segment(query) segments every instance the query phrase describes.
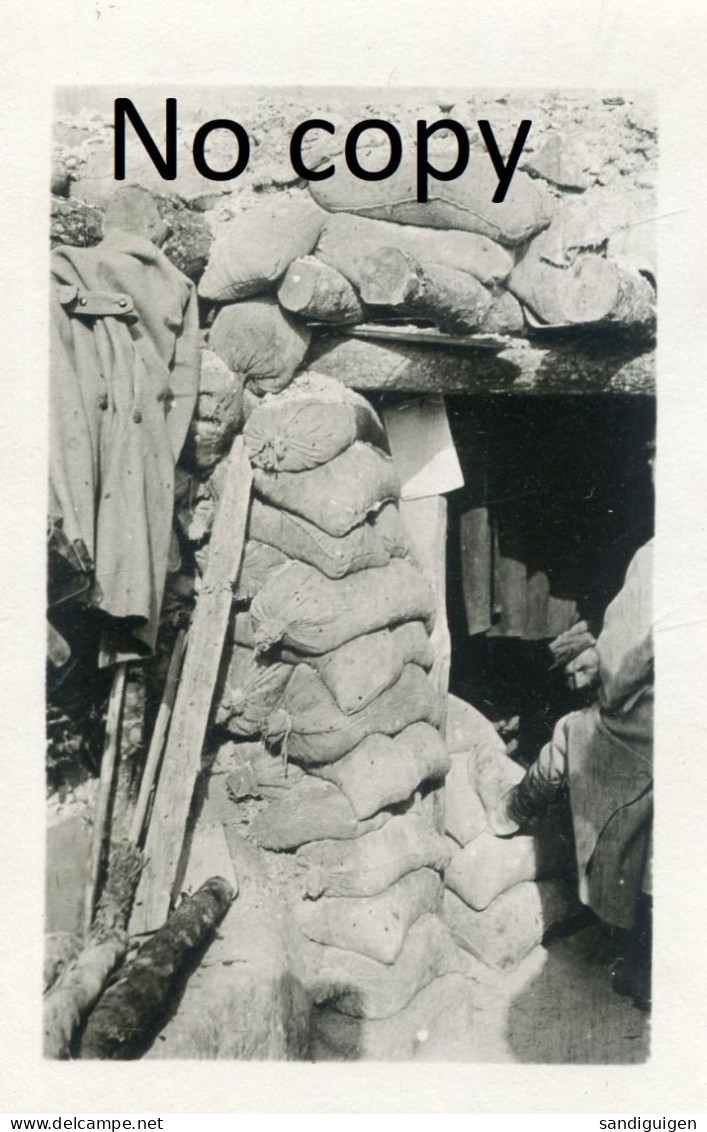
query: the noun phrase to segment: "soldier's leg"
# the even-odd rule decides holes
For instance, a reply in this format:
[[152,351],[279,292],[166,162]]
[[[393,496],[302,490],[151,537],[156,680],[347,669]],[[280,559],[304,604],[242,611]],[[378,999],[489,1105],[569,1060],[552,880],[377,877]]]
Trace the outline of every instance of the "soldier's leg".
[[489,826],[497,836],[509,836],[519,831],[558,797],[567,779],[567,750],[568,744],[567,717],[563,717],[556,726],[551,741],[543,747],[538,758],[527,771],[523,779],[506,794],[492,813],[488,817]]

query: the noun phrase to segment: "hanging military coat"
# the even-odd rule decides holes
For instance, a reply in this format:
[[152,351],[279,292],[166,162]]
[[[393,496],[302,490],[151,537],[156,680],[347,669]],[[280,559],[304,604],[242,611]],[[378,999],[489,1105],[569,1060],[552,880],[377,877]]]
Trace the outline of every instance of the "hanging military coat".
[[113,649],[112,661],[146,654],[154,646],[171,542],[175,466],[195,407],[199,367],[198,315],[194,287],[147,238],[114,230],[95,248],[61,247],[52,252],[49,515],[60,519],[68,539],[82,538],[95,565],[94,604],[130,636],[128,641]]

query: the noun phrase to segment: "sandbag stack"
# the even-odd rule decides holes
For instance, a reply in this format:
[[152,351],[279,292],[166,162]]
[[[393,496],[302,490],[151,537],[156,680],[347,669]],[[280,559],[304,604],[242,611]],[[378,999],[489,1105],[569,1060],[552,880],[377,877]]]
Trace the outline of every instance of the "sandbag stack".
[[[284,387],[304,360],[313,328],[397,319],[434,326],[449,334],[528,336],[548,328],[596,327],[650,338],[655,321],[655,266],[649,241],[632,235],[650,215],[652,194],[573,183],[570,191],[562,192],[563,160],[540,151],[524,170],[516,171],[504,202],[493,203],[494,172],[478,164],[473,176],[436,184],[434,197],[423,204],[416,200],[414,161],[408,155],[395,175],[378,183],[356,179],[340,161],[329,179],[309,182],[309,194],[252,207],[220,226],[198,290],[203,299],[220,307],[211,336],[212,346],[233,369],[245,372],[257,394]],[[376,149],[364,152],[363,159],[375,165]]]
[[[262,93],[244,103],[224,97],[215,116],[240,119],[254,139],[247,171],[231,180],[211,180],[196,170],[189,140],[203,121],[203,106],[181,102],[177,179],[164,182],[143,145],[130,144],[126,183],[154,197],[172,232],[163,247],[170,259],[197,283],[206,304],[249,304],[286,337],[288,323],[352,324],[392,315],[431,322],[454,332],[532,336],[548,327],[611,328],[650,336],[654,328],[656,270],[654,230],[657,147],[654,107],[642,96],[578,98],[573,94],[502,95],[480,92],[422,107],[413,95],[389,95],[365,106],[365,113],[395,123],[404,141],[404,156],[393,175],[371,181],[352,176],[343,155],[346,133],[364,112],[360,99],[325,101],[320,110],[335,132],[307,131],[304,147],[307,168],[334,170],[326,179],[306,181],[294,170],[288,146],[293,130],[315,110],[310,100]],[[56,124],[52,174],[52,242],[88,246],[101,239],[102,213],[115,190],[113,109],[106,114],[84,110],[62,115]],[[429,179],[429,200],[418,201],[415,135],[419,116],[433,123],[448,106],[471,140],[471,158],[463,174],[454,180]],[[503,202],[493,202],[499,180],[479,138],[478,121],[490,121],[502,153],[508,154],[522,118],[533,122]],[[385,136],[373,129],[362,136],[356,149],[361,167],[375,171],[388,164],[389,149]],[[458,154],[454,135],[437,128],[429,144],[432,167],[449,169]],[[212,132],[205,150],[214,168],[226,168],[233,157],[233,140],[227,130]],[[159,124],[164,109],[158,97],[151,110]]]
[[454,333],[523,334],[525,327],[521,305],[505,286],[517,259],[515,244],[546,227],[550,216],[541,190],[526,176],[520,190],[522,221],[520,229],[515,203],[494,206],[483,223],[471,224],[466,212],[450,214],[450,228],[430,227],[426,210],[415,211],[413,221],[392,211],[390,219],[370,219],[377,210],[332,208],[330,192],[319,203],[320,191],[312,187],[313,199],[287,200],[256,205],[220,227],[198,287],[201,298],[217,306],[209,344],[234,371],[244,374],[251,389],[259,395],[284,388],[305,359],[313,325],[349,325],[393,317],[436,324],[440,329]]
[[505,838],[496,837],[487,825],[487,817],[506,792],[519,782],[525,772],[506,754],[504,744],[491,723],[470,705],[450,695],[447,730],[451,764],[446,783],[445,833],[450,859],[445,875],[444,915],[457,943],[486,964],[500,971],[514,970],[551,929],[566,919],[576,909],[567,880],[572,875],[574,854],[571,836],[557,817],[536,823],[531,833]]
[[302,937],[303,976],[316,1002],[350,1017],[381,1019],[401,1011],[433,979],[463,970],[466,961],[441,919],[442,874],[450,855],[438,822],[436,794],[450,765],[438,727],[441,703],[428,672],[434,659],[429,637],[434,621],[434,595],[411,555],[397,504],[399,484],[380,421],[369,403],[332,380],[309,374],[296,379],[285,392],[263,398],[245,421],[244,438],[254,469],[254,489],[245,554],[236,587],[233,637],[215,719],[249,754],[232,789],[236,797],[257,796],[264,803],[251,819],[246,833],[263,851],[286,855],[296,874],[287,896]]

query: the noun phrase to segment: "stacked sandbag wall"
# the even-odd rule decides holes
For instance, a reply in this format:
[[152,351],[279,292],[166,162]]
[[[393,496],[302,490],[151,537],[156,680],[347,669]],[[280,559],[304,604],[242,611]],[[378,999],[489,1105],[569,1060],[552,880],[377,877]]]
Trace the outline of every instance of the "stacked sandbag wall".
[[300,938],[301,973],[322,1019],[333,1011],[364,1024],[400,1013],[431,981],[464,970],[465,962],[442,919],[442,874],[449,857],[433,799],[450,765],[438,725],[442,714],[438,690],[428,674],[434,659],[429,637],[434,621],[434,595],[414,560],[398,508],[399,482],[379,418],[368,403],[333,380],[308,373],[252,406],[244,427],[245,444],[254,469],[254,487],[244,559],[236,587],[232,633],[215,722],[234,742],[234,797],[261,799],[244,832],[264,853],[285,856],[291,882],[284,895]]
[[539,820],[526,832],[507,838],[495,836],[486,820],[504,796],[523,778],[523,768],[507,755],[503,741],[490,722],[470,704],[449,696],[447,739],[451,763],[446,782],[445,834],[450,861],[445,872],[444,917],[458,944],[492,969],[512,972],[543,939],[576,911],[573,841],[566,814],[558,810]]
[[[298,322],[350,324],[391,314],[432,323],[453,332],[531,337],[562,326],[627,331],[649,339],[653,332],[656,273],[654,241],[656,134],[653,112],[636,97],[587,98],[540,94],[511,98],[474,95],[454,106],[452,116],[468,130],[472,154],[466,173],[452,181],[430,179],[430,200],[417,201],[415,146],[406,143],[399,168],[381,181],[364,181],[351,175],[342,154],[346,132],[362,115],[356,103],[322,108],[337,127],[334,135],[309,131],[306,164],[315,172],[333,165],[334,175],[306,183],[292,168],[287,147],[294,125],[310,116],[312,107],[270,97],[239,111],[255,143],[247,171],[232,181],[211,181],[195,171],[190,150],[191,122],[186,101],[179,120],[179,175],[174,183],[162,180],[141,145],[133,141],[126,179],[153,196],[170,231],[163,249],[174,263],[197,282],[205,301],[221,303],[267,295]],[[57,122],[51,224],[52,242],[90,244],[101,238],[102,213],[114,189],[112,123],[101,115],[82,112]],[[521,118],[531,118],[532,125],[503,203],[491,201],[498,182],[489,157],[480,147],[478,119],[489,119],[502,149],[511,145]],[[396,123],[404,139],[413,138],[420,108],[399,92],[380,116]],[[388,147],[379,131],[365,132],[358,147],[360,165],[374,171],[387,161]],[[430,161],[440,169],[454,160],[457,142],[440,128],[434,134]],[[209,143],[209,161],[225,161],[232,139],[215,131]],[[241,260],[233,280],[225,266],[235,248]],[[423,112],[433,122],[440,111],[430,104]]]

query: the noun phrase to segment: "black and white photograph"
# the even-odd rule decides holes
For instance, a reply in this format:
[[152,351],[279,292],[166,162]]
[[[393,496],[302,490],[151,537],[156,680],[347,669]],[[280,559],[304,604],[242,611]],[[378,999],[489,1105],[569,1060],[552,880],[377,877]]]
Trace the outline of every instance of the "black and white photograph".
[[653,559],[656,420],[658,107],[650,90],[607,88],[153,86],[131,84],[56,88],[52,136],[46,644],[46,860],[44,924],[43,1053],[44,1059],[637,1065],[651,1057],[653,873]]

